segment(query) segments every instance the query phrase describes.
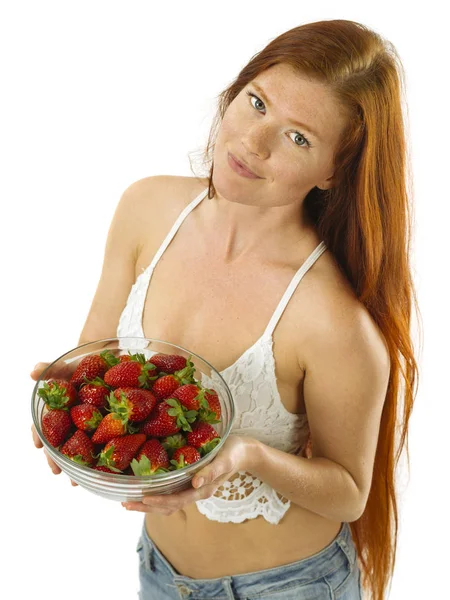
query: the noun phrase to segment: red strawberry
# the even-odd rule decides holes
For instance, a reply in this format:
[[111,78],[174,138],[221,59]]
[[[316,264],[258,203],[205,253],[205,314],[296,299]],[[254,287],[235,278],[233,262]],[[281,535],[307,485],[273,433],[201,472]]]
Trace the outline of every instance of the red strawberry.
[[186,436],[188,444],[198,449],[201,455],[203,456],[211,451],[222,440],[214,428],[210,424],[199,421],[193,426],[191,433],[190,431]]
[[197,415],[197,411],[191,411],[185,412],[179,402],[174,399],[170,398],[157,404],[147,421],[143,422],[140,427],[140,431],[149,436],[162,437],[176,433],[181,429],[191,431],[190,423],[194,421]]
[[97,466],[99,465],[93,467],[94,470],[96,470],[111,473],[115,474],[113,473],[115,472],[111,470],[104,466]]
[[197,449],[191,446],[187,445],[181,448],[177,449],[173,455],[172,459],[170,463],[175,466],[176,470],[184,468],[188,465],[196,462],[201,459],[201,456]]
[[87,432],[94,431],[102,420],[103,416],[96,407],[89,404],[80,404],[72,407],[70,410],[70,415],[77,429]]
[[103,377],[106,371],[114,365],[118,363],[118,359],[108,350],[106,350],[97,355],[90,355],[83,358],[78,365],[71,378],[71,381],[74,386],[78,388],[82,384],[94,379],[97,377]]
[[139,449],[144,443],[147,437],[143,434],[137,433],[114,438],[107,443],[101,452],[97,464],[99,466],[104,466],[116,472],[122,471],[127,468]]
[[147,360],[153,364],[161,371],[167,374],[171,374],[183,369],[186,367],[187,362],[186,358],[179,355],[171,354],[157,353]]
[[65,441],[71,430],[73,425],[67,409],[51,409],[42,417],[42,432],[49,443],[54,447],[58,447]]
[[200,397],[199,401],[201,406],[199,410],[199,420],[211,424],[220,422],[222,413],[220,401],[217,392],[212,389],[202,389],[200,393]]
[[114,437],[125,435],[127,432],[127,421],[115,413],[111,412],[106,415],[101,421],[91,439],[96,444],[101,444],[109,442]]
[[186,384],[177,388],[171,395],[172,398],[178,399],[183,406],[188,410],[194,410],[198,411],[200,407],[199,397],[200,389],[198,385],[192,384]]
[[93,452],[94,454],[94,445],[91,440],[83,430],[79,429],[69,438],[61,448],[60,451],[78,464],[89,466],[94,463]]
[[153,384],[152,391],[159,400],[165,399],[172,396],[173,392],[182,385],[195,383],[193,376],[195,371],[195,367],[191,361],[187,359],[187,364],[185,368],[179,370],[172,374],[164,375],[160,376]]
[[171,395],[171,397],[178,399],[185,408],[189,410],[195,410],[199,411],[199,419],[205,422],[214,423],[220,422],[221,412],[221,407],[219,398],[216,391],[212,389],[202,388],[200,389],[198,385],[192,384],[186,384],[176,389]]
[[151,386],[151,382],[155,380],[157,376],[157,369],[151,363],[145,363],[145,356],[141,354],[137,354],[138,360],[132,360],[120,362],[107,371],[104,376],[104,380],[106,384],[114,388],[125,387],[143,388],[147,389]]
[[130,465],[135,476],[144,476],[162,473],[169,472],[169,458],[167,452],[159,441],[153,437],[152,439],[147,440],[141,448],[137,457],[132,460]]
[[126,387],[120,387],[110,394],[109,399],[109,403],[112,410],[118,414],[123,415],[131,422],[139,422],[144,420],[149,416],[156,404],[157,400],[153,393],[148,390]]
[[126,362],[132,360],[131,357],[131,355],[127,354],[125,355],[120,355],[119,357],[119,361],[122,362]]
[[162,400],[171,397],[176,389],[180,388],[180,384],[174,375],[163,375],[153,383],[152,391],[158,400]]
[[77,390],[69,381],[62,379],[50,379],[44,383],[42,388],[39,389],[37,393],[45,402],[49,409],[60,409],[67,408],[74,405],[77,401]]
[[99,376],[87,383],[82,385],[79,390],[78,395],[80,402],[92,405],[98,408],[103,408],[107,406],[107,400],[110,390],[110,389]]
[[186,445],[186,438],[180,433],[175,434],[161,439],[161,443],[167,452],[169,457],[171,458],[175,450],[182,447]]

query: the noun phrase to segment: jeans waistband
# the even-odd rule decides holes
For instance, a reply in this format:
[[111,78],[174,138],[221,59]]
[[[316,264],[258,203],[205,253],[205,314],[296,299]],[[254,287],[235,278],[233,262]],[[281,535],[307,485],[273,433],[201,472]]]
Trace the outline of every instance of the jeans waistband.
[[225,586],[233,581],[235,586],[241,583],[247,585],[260,583],[262,578],[268,581],[277,580],[282,576],[285,580],[292,576],[296,582],[308,583],[323,577],[340,568],[347,562],[353,567],[357,557],[356,550],[351,533],[350,525],[346,522],[342,523],[341,529],[333,541],[319,552],[311,556],[292,563],[258,571],[247,573],[216,578],[202,579],[193,578],[180,574],[162,554],[150,538],[146,529],[144,520],[140,541],[143,545],[145,562],[148,569],[152,569],[156,556],[170,574],[175,584],[185,585],[194,590],[196,583],[203,586],[208,583],[215,586],[221,584]]

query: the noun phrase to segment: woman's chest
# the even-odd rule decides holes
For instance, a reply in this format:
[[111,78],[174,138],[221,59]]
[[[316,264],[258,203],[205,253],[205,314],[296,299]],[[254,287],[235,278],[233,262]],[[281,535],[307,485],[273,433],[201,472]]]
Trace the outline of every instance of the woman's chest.
[[[294,294],[278,322],[271,321],[281,300],[295,273],[292,269],[275,269],[268,266],[256,265],[252,268],[230,267],[220,268],[212,258],[198,252],[196,248],[175,237],[155,266],[146,289],[141,322],[145,337],[162,339],[189,349],[203,357],[220,372],[242,362],[243,355],[258,342],[270,324],[274,325],[272,350],[274,359],[276,384],[284,406],[290,413],[304,413],[303,385],[304,371],[301,367],[302,332],[306,331],[301,325],[299,314],[300,296],[305,296],[305,291]],[[151,250],[144,247],[137,265],[138,272],[147,267],[152,259]]]

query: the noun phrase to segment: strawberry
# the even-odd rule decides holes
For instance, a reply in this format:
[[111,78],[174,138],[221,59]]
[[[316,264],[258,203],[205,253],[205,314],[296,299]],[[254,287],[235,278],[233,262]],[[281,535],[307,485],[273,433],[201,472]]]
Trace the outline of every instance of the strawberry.
[[174,466],[176,470],[184,468],[188,465],[196,462],[201,459],[201,456],[197,449],[191,446],[186,445],[176,450],[170,462]]
[[79,404],[70,408],[70,415],[77,429],[87,432],[94,431],[102,420],[103,416],[96,407],[89,404]]
[[83,358],[78,365],[72,375],[71,380],[72,384],[78,388],[82,385],[81,384],[94,379],[97,377],[103,377],[107,370],[120,361],[109,351],[105,350],[98,355],[90,355]]
[[119,361],[122,362],[126,362],[132,360],[131,357],[132,356],[128,354],[126,355],[120,355],[119,357]]
[[150,358],[149,361],[150,362],[157,367],[159,371],[162,371],[166,374],[172,374],[176,372],[185,368],[187,363],[187,359],[179,355],[172,354],[172,355],[160,353],[157,353]]
[[105,466],[115,472],[119,472],[125,470],[129,465],[141,446],[145,443],[147,437],[143,434],[137,433],[114,438],[108,442],[100,453],[98,459],[97,466]]
[[207,422],[211,424],[220,422],[222,413],[220,401],[217,392],[212,389],[202,389],[199,395],[200,396],[199,400],[201,407],[199,410],[199,421]]
[[127,420],[121,416],[113,412],[106,415],[101,421],[91,439],[96,444],[101,444],[109,442],[113,438],[127,434]]
[[186,367],[171,374],[160,375],[157,380],[153,382],[152,391],[159,401],[160,400],[172,397],[173,392],[182,385],[195,383],[193,376],[196,368],[188,358]]
[[147,440],[141,448],[137,457],[132,460],[130,465],[135,476],[144,476],[162,473],[169,472],[169,458],[167,453],[160,441],[155,438]]
[[183,406],[188,410],[194,410],[198,411],[200,407],[199,397],[200,389],[198,385],[192,384],[186,384],[176,388],[171,395],[172,398],[178,399]]
[[[145,363],[145,356],[142,354],[131,355],[131,360],[120,362],[107,371],[104,376],[105,383],[113,388],[126,387],[143,388],[147,389],[151,386],[151,382],[157,379],[157,370],[155,366],[150,363]],[[139,357],[135,359],[132,357]]]
[[118,414],[123,415],[131,422],[137,422],[144,421],[150,414],[157,403],[156,397],[148,390],[126,387],[121,387],[110,393],[109,402],[111,409]]
[[112,470],[104,466],[99,466],[97,465],[92,468],[95,470],[111,473],[115,473]]
[[159,401],[170,397],[173,395],[174,391],[180,387],[180,384],[174,375],[163,375],[154,382],[152,387],[152,391],[156,397]]
[[82,385],[79,390],[78,395],[80,402],[92,405],[98,408],[103,408],[107,406],[107,400],[110,390],[110,389],[99,376],[98,377]]
[[162,437],[176,433],[181,429],[191,431],[190,423],[194,421],[197,415],[197,411],[191,411],[185,412],[179,402],[175,399],[170,398],[157,404],[155,408],[152,412],[148,420],[143,422],[140,427],[140,431],[149,436]]
[[201,388],[197,385],[193,384],[186,384],[176,389],[171,395],[171,397],[178,399],[183,406],[188,410],[194,410],[199,411],[199,420],[210,423],[216,423],[220,422],[221,412],[221,407],[219,398],[214,389]]
[[214,428],[208,423],[198,421],[193,427],[191,432],[186,435],[188,445],[190,445],[198,449],[201,455],[203,456],[209,453],[222,440]]
[[59,409],[68,408],[77,402],[77,390],[69,381],[62,379],[51,379],[43,383],[43,387],[38,390],[38,394],[45,402],[49,409]]
[[161,439],[161,443],[167,452],[170,458],[171,458],[175,450],[182,447],[186,445],[186,438],[180,433],[173,434],[175,435],[165,437],[165,438]]
[[83,430],[78,429],[65,443],[61,448],[60,451],[73,461],[81,465],[90,466],[94,463],[94,459],[93,455],[94,451],[94,445],[91,440]]
[[42,418],[42,432],[49,443],[54,447],[60,446],[66,439],[69,434],[73,424],[67,409],[51,409]]

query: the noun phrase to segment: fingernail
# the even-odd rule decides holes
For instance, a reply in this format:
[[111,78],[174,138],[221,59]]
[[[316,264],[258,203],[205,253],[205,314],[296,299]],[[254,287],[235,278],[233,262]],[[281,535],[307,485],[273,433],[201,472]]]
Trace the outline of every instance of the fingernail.
[[203,478],[199,478],[196,482],[196,488],[197,488],[201,487],[204,483],[204,479]]

